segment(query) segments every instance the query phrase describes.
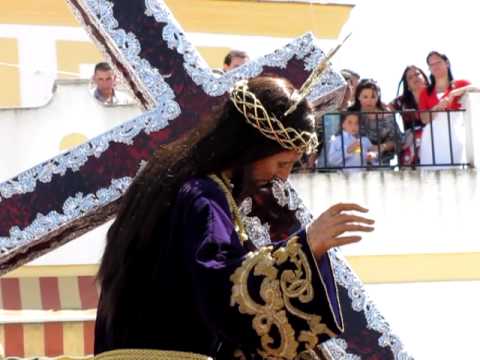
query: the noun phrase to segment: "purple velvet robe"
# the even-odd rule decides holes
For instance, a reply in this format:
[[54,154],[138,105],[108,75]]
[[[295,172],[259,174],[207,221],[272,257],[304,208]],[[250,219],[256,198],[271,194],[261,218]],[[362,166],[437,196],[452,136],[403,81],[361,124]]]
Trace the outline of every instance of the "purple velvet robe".
[[316,260],[307,244],[305,231],[301,230],[284,240],[278,241],[268,247],[256,249],[250,244],[240,244],[225,195],[215,182],[208,178],[198,178],[186,182],[180,190],[168,222],[160,223],[158,234],[159,241],[169,236],[169,259],[159,267],[163,270],[145,279],[138,279],[140,291],[136,294],[130,294],[132,307],[125,313],[112,314],[116,325],[107,325],[103,315],[108,312],[100,298],[95,333],[95,353],[124,348],[144,348],[193,352],[219,359],[234,359],[233,354],[243,353],[244,359],[262,359],[266,358],[289,359],[343,331],[343,323],[337,290],[328,255]]

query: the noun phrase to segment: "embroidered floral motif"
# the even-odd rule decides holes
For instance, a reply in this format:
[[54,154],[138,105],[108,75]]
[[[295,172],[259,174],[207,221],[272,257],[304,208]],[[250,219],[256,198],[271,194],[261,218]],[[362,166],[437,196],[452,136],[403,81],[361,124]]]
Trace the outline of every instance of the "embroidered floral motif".
[[[302,303],[310,303],[314,297],[314,293],[312,285],[312,273],[306,256],[298,242],[298,237],[292,237],[285,246],[274,251],[272,246],[264,247],[255,252],[250,253],[241,265],[230,278],[233,283],[231,299],[231,306],[238,304],[240,313],[253,315],[252,326],[260,337],[261,347],[257,352],[265,358],[286,359],[295,359],[301,342],[308,349],[312,349],[318,344],[318,334],[336,335],[321,321],[321,316],[304,313],[292,304],[292,300]],[[248,287],[248,280],[250,276],[256,276],[263,277],[260,288],[260,298],[264,300],[262,304],[255,301]],[[306,322],[308,330],[300,331],[297,335],[289,322],[289,316],[293,316]],[[287,264],[288,268],[284,269]]]

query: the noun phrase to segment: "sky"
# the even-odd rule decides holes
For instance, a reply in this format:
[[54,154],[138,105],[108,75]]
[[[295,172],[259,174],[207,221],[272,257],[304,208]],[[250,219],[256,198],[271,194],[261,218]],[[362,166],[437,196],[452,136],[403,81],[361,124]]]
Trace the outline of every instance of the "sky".
[[[480,53],[480,47],[477,37],[480,31],[476,26],[480,6],[477,1],[458,0],[454,2],[425,0],[360,0],[337,3],[349,3],[355,5],[337,40],[318,39],[319,46],[325,53],[348,34],[352,35],[331,62],[334,69],[349,68],[359,73],[362,77],[374,78],[382,88],[382,100],[388,103],[396,96],[398,84],[405,67],[412,64],[420,67],[429,75],[426,59],[427,54],[433,50],[446,54],[450,60],[453,74],[456,79],[466,79],[475,84],[480,84],[480,72],[477,64]],[[261,37],[223,36],[219,35],[191,33],[189,37],[196,46],[229,46],[234,42],[238,48],[246,49],[253,58],[266,54],[286,44],[292,39]],[[313,25],[316,17],[312,16],[302,20]]]
[[456,79],[466,79],[476,84],[480,84],[480,74],[478,63],[480,49],[478,39],[479,29],[474,25],[478,23],[478,2],[474,1],[458,0],[454,2],[423,0],[414,1],[410,0],[399,1],[387,0],[382,1],[372,0],[359,0],[356,4],[347,23],[342,30],[341,38],[351,32],[351,37],[332,62],[335,68],[350,68],[364,77],[377,79],[382,89],[382,101],[389,102],[396,94],[398,83],[405,67],[410,64],[418,65],[429,75],[425,57],[432,49],[445,54],[449,57],[453,74]]

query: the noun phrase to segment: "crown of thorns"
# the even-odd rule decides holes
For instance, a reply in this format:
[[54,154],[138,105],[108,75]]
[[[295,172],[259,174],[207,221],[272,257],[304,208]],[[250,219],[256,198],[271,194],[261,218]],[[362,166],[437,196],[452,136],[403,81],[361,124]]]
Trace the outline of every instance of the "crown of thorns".
[[[316,133],[304,131],[300,132],[291,127],[285,128],[282,123],[276,118],[274,114],[269,114],[265,107],[249,89],[247,81],[243,80],[236,83],[230,94],[230,98],[235,106],[244,116],[247,122],[258,130],[266,137],[277,142],[286,149],[309,153],[319,145]],[[301,101],[307,96],[318,82],[324,73],[329,67],[329,62],[334,55],[343,45],[350,36],[350,33],[346,38],[326,55],[315,68],[301,87],[299,91],[292,94],[294,102],[282,116],[287,116],[296,110]]]
[[318,146],[318,140],[315,132],[299,131],[291,127],[285,127],[273,114],[269,114],[258,98],[249,89],[246,81],[237,82],[230,94],[230,98],[235,106],[244,116],[248,124],[254,127],[258,130],[266,137],[276,142],[286,149],[309,153]]

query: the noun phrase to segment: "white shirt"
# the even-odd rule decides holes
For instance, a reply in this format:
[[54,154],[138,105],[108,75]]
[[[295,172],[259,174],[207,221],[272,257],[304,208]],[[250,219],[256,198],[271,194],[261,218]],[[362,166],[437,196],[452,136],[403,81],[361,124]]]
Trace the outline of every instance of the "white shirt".
[[[343,130],[341,134],[332,138],[329,145],[327,161],[327,167],[336,167],[367,166],[367,159],[368,149],[373,145],[367,137],[362,136],[360,141],[361,145],[361,152],[356,152],[348,153],[347,150],[352,143],[359,140],[358,138]],[[342,135],[343,137],[343,153],[342,150]],[[363,162],[361,157],[363,154]],[[343,158],[345,158],[345,162],[344,164]]]

